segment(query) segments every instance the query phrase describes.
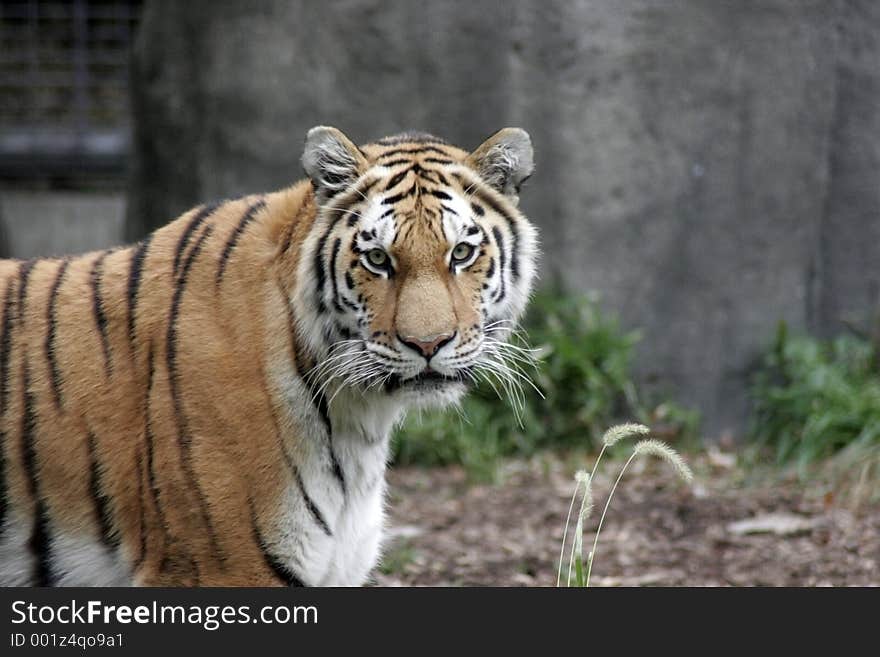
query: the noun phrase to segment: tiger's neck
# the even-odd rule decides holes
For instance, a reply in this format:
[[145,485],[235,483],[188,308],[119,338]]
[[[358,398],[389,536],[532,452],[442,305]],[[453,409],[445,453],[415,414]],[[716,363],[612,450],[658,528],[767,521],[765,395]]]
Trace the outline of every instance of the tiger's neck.
[[[404,411],[401,402],[380,391],[363,391],[347,388],[341,389],[311,376],[327,351],[314,347],[322,321],[297,280],[298,264],[307,257],[314,233],[314,208],[309,193],[296,197],[290,195],[277,199],[277,211],[268,215],[266,227],[270,239],[279,241],[272,279],[267,281],[267,344],[265,369],[269,388],[274,392],[284,442],[300,478],[292,478],[273,516],[279,519],[276,529],[277,544],[271,547],[308,583],[335,584],[361,584],[378,557],[384,521],[385,476],[391,432]],[[285,222],[287,233],[274,221]]]
[[382,393],[363,394],[352,389],[324,390],[308,384],[308,374],[297,368],[295,359],[279,359],[269,371],[271,385],[281,392],[284,407],[281,417],[289,419],[284,439],[297,476],[291,479],[271,516],[277,518],[268,548],[305,583],[327,585],[360,585],[366,580],[380,553],[384,523],[385,475],[392,429],[402,413],[401,405]]

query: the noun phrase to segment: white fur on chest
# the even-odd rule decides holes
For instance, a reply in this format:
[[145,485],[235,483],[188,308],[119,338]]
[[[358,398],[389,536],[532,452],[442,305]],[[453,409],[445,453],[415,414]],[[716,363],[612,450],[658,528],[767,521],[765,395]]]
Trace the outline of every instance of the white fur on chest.
[[[380,397],[366,398],[355,393],[336,397],[331,405],[332,434],[329,438],[322,423],[313,421],[304,424],[304,439],[308,441],[308,448],[299,450],[297,460],[303,488],[293,479],[289,485],[278,515],[276,552],[303,581],[309,585],[356,586],[364,583],[379,559],[384,525],[385,476],[391,430],[402,410],[399,402]],[[343,475],[345,489],[332,473],[331,448]],[[315,521],[315,510],[325,519],[329,534]],[[310,510],[301,490],[304,489],[314,508]]]
[[385,519],[384,508],[385,485],[383,472],[375,486],[362,494],[353,494],[349,496],[333,527],[333,535],[326,573],[320,583],[324,585],[355,586],[363,584],[379,559]]

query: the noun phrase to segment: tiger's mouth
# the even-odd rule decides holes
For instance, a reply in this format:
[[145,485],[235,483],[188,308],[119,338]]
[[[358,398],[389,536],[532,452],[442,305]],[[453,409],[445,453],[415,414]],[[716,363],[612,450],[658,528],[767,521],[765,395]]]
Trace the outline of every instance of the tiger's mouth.
[[427,391],[441,389],[455,384],[466,385],[468,381],[464,372],[459,372],[454,375],[446,375],[431,369],[425,369],[414,377],[410,377],[405,379],[396,374],[392,375],[386,383],[385,388],[388,393],[400,390],[415,391]]

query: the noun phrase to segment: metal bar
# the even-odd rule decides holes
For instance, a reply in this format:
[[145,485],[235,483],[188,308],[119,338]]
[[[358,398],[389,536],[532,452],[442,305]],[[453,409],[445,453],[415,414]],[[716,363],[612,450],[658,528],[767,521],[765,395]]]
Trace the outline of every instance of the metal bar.
[[[29,0],[28,5],[28,75],[32,79],[36,76],[39,69],[39,57],[37,48],[38,36],[38,7],[37,0]],[[31,106],[36,105],[36,98],[34,92],[28,94]]]
[[0,54],[0,177],[75,175],[88,171],[121,172],[129,146],[128,70],[132,33],[140,14],[139,0],[69,0],[65,2],[38,0],[0,0],[0,42],[4,51]]
[[[17,87],[24,89],[48,87],[61,88],[69,88],[73,86],[71,72],[39,72],[29,79],[23,79],[17,74],[0,74],[0,86]],[[95,80],[90,74],[86,79],[83,89],[111,86],[119,86],[124,89],[126,85],[127,75],[124,71],[117,70],[112,72],[105,73],[100,76],[100,80]]]
[[88,17],[86,0],[74,0],[73,11],[74,43],[74,51],[73,55],[75,72],[74,105],[76,117],[75,121],[83,134],[86,130],[89,122],[89,110],[90,106],[88,90],[89,81],[88,58]]
[[[94,20],[119,20],[136,21],[138,9],[134,8],[140,4],[135,2],[129,3],[123,2],[114,5],[110,8],[99,6],[89,6],[89,17]],[[4,17],[12,19],[26,19],[29,15],[31,0],[27,0],[19,3],[2,2],[2,12]],[[63,18],[69,15],[67,2],[59,3],[53,3],[41,2],[43,20]]]

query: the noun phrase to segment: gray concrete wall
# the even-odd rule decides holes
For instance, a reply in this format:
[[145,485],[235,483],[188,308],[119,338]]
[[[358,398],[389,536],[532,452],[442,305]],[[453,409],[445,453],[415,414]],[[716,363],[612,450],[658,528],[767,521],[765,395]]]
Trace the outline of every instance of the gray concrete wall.
[[4,190],[0,192],[0,245],[3,249],[0,256],[26,258],[74,254],[122,244],[123,239],[126,201],[123,193],[102,192],[12,191]]
[[542,228],[545,255],[542,278],[559,275],[573,288],[601,291],[606,305],[644,333],[637,364],[642,381],[702,410],[709,435],[744,428],[748,378],[779,320],[822,334],[837,332],[844,317],[860,322],[878,302],[880,242],[880,2],[864,1],[568,0],[393,2],[382,0],[227,2],[148,2],[135,56],[136,154],[127,232],[133,239],[199,201],[280,187],[302,176],[299,159],[304,132],[314,124],[334,124],[360,142],[408,128],[425,129],[467,147],[505,124],[528,129],[535,140],[537,172],[524,191],[524,208]]

